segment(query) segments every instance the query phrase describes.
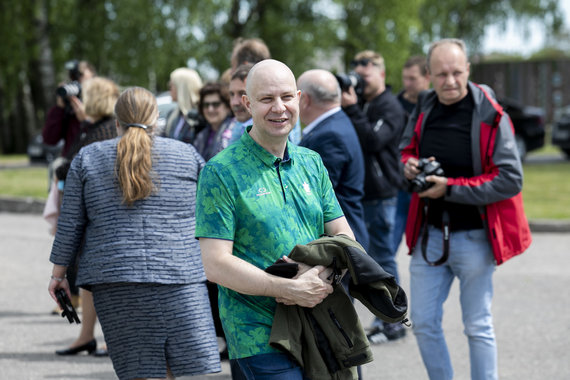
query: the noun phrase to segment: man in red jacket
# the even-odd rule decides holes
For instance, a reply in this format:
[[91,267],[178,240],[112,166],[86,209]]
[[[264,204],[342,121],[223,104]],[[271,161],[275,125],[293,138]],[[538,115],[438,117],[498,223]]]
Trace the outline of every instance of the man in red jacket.
[[[531,244],[530,232],[523,208],[521,194],[523,173],[510,118],[497,103],[490,88],[469,82],[469,65],[463,40],[445,39],[431,44],[427,58],[433,89],[422,93],[405,130],[400,146],[405,177],[417,186],[411,202],[406,231],[406,240],[412,256],[410,267],[411,281],[411,316],[418,345],[430,379],[453,379],[453,371],[441,324],[444,304],[455,276],[460,280],[460,299],[465,330],[469,344],[472,379],[497,379],[497,352],[492,320],[491,305],[493,290],[492,275],[497,265],[522,252]],[[421,158],[440,163],[444,174],[429,175],[422,182],[423,170],[419,164]]]

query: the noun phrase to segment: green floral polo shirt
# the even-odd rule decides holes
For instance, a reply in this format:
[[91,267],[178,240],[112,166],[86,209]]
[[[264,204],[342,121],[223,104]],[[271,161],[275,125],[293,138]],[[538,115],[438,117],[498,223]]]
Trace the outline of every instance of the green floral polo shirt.
[[[239,140],[212,158],[201,172],[198,184],[196,216],[196,237],[233,240],[233,254],[264,270],[281,257],[288,254],[296,244],[305,244],[319,237],[324,231],[324,224],[343,215],[322,160],[316,152],[288,143],[284,160],[279,159],[262,148],[245,132]],[[219,310],[227,341],[230,358],[234,359],[277,351],[268,344],[276,304],[274,298],[243,295],[219,285]]]

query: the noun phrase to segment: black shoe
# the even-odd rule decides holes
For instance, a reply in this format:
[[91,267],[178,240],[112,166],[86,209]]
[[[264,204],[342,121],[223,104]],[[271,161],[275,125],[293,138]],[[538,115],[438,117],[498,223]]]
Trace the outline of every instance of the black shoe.
[[384,333],[382,328],[378,326],[376,326],[372,328],[372,329],[367,335],[368,341],[372,344],[380,344],[388,342],[388,338],[387,337]]
[[87,351],[89,355],[96,351],[96,340],[94,339],[87,343],[76,347],[74,348],[69,348],[61,350],[56,350],[55,354],[63,356],[75,355],[83,351]]
[[406,330],[404,326],[400,323],[384,323],[384,334],[387,338],[388,340],[392,341],[397,340],[403,338],[406,334]]

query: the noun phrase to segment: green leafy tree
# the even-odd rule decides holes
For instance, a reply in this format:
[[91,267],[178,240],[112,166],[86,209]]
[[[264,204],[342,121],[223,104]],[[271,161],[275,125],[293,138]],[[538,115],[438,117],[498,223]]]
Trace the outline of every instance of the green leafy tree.
[[452,37],[464,39],[468,45],[472,53],[479,51],[486,27],[490,25],[498,25],[506,27],[506,22],[510,19],[516,19],[518,24],[524,27],[525,23],[531,20],[539,20],[544,23],[545,29],[549,32],[557,31],[563,24],[562,16],[558,0],[519,0],[515,1],[507,0],[423,0],[419,11],[419,15],[422,25],[422,39],[425,44],[437,39],[448,37]]
[[226,0],[198,1],[176,0],[19,0],[0,2],[0,37],[2,44],[0,51],[0,152],[23,152],[29,138],[42,127],[47,108],[55,103],[54,91],[58,83],[67,79],[64,63],[72,58],[88,60],[96,66],[99,75],[110,77],[122,86],[139,85],[154,91],[165,91],[169,73],[177,67],[188,66],[195,68],[205,79],[214,78],[229,67],[233,42],[238,37],[260,37],[267,43],[273,57],[287,63],[296,74],[315,66],[330,67],[330,57],[341,57],[341,71],[358,51],[369,49],[380,52],[385,57],[387,68],[387,82],[399,87],[401,66],[409,55],[420,53],[431,40],[445,36],[465,38],[472,48],[479,45],[485,26],[513,17],[523,20],[534,18],[543,19],[548,30],[555,30],[561,23],[558,2],[554,0],[521,0],[516,2],[503,0],[318,0],[310,2],[301,0]]
[[387,83],[399,87],[401,80],[401,68],[406,59],[413,53],[418,53],[418,48],[414,42],[420,32],[420,24],[416,15],[422,0],[410,0],[406,1],[392,0],[336,0],[343,8],[342,20],[343,24],[342,32],[343,37],[340,45],[344,52],[345,63],[347,63],[361,50],[371,50],[381,53],[385,60],[386,66]]

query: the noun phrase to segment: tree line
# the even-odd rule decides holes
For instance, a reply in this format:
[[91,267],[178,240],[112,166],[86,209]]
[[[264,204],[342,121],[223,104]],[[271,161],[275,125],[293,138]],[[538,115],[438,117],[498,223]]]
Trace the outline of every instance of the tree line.
[[[139,85],[156,92],[166,90],[169,73],[177,67],[191,66],[205,78],[228,68],[233,41],[239,37],[260,37],[268,44],[273,57],[288,64],[297,75],[308,68],[327,65],[329,69],[342,71],[356,52],[366,49],[378,51],[384,55],[387,68],[387,82],[399,87],[401,66],[410,55],[425,53],[425,47],[432,40],[443,37],[456,37],[465,39],[472,54],[478,51],[486,24],[505,22],[512,16],[521,20],[540,19],[552,33],[562,28],[562,20],[558,0],[320,0],[225,0],[199,1],[177,0],[19,0],[0,2],[0,34],[2,45],[0,52],[0,153],[23,153],[31,136],[41,130],[47,110],[55,103],[54,91],[59,83],[68,79],[63,63],[72,59],[88,60],[96,67],[98,74],[111,78],[122,86]],[[329,66],[334,60],[340,63],[337,67]]]

